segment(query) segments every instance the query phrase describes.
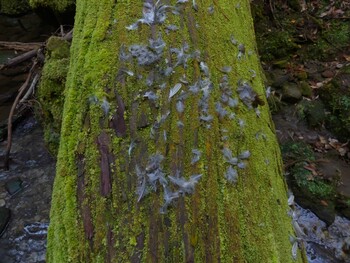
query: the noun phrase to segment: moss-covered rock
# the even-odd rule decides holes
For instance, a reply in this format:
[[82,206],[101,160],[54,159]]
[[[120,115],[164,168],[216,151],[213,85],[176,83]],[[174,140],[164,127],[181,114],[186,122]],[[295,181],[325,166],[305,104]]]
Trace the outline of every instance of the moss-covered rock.
[[298,114],[301,119],[306,119],[308,125],[312,128],[320,127],[326,120],[326,111],[325,106],[323,102],[319,100],[315,100],[311,101],[307,100],[303,100],[298,104],[296,108]]
[[288,142],[282,145],[281,146],[282,153],[284,161],[285,160],[289,160],[308,161],[314,161],[315,157],[311,147],[306,144],[302,142]]
[[288,58],[292,52],[299,48],[295,41],[293,37],[288,31],[284,31],[272,29],[262,38],[257,38],[258,47],[260,55],[262,60],[266,61],[270,61],[275,59],[284,58]]
[[299,85],[301,89],[302,95],[306,97],[311,97],[313,93],[312,89],[309,83],[305,81],[301,81],[299,84]]
[[43,70],[42,75],[37,95],[41,106],[40,111],[40,115],[43,121],[45,139],[49,149],[53,154],[57,154],[62,117],[64,97],[64,91],[66,78],[69,66],[69,44],[68,42],[57,37],[52,37],[48,40],[47,47],[47,56]]
[[302,207],[310,209],[329,225],[334,221],[335,215],[335,202],[336,192],[335,185],[331,182],[320,177],[315,176],[310,169],[306,169],[307,165],[315,161],[315,156],[310,146],[302,142],[289,142],[281,146],[284,159],[286,164],[291,163],[291,164],[288,170],[289,174],[289,179],[288,177],[289,184],[295,196],[297,201]]
[[296,83],[292,82],[287,82],[283,84],[282,89],[282,99],[285,101],[291,102],[291,103],[299,101],[302,97],[302,93],[301,89]]
[[330,114],[327,119],[327,124],[328,128],[338,136],[340,137],[338,138],[345,141],[350,138],[350,88],[349,90],[350,82],[350,66],[347,66],[329,83],[319,91],[321,99],[323,100],[327,107],[330,112]]
[[2,13],[8,15],[18,15],[29,12],[31,8],[30,7],[27,0],[0,0],[0,13]]

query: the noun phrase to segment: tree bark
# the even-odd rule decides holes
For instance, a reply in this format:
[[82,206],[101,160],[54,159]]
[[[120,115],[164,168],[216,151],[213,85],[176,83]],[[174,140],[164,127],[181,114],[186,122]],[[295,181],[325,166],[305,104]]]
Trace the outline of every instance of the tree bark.
[[[164,1],[168,6],[161,6],[161,1],[150,1],[144,6],[141,1],[78,1],[70,65],[66,87],[64,113],[52,203],[46,262],[294,262],[288,235],[295,235],[288,212],[287,196],[279,148],[267,104],[255,41],[249,1],[224,0],[220,1],[203,0],[180,3],[176,1]],[[307,262],[299,252],[296,261]],[[150,13],[153,8],[157,10],[155,17]]]

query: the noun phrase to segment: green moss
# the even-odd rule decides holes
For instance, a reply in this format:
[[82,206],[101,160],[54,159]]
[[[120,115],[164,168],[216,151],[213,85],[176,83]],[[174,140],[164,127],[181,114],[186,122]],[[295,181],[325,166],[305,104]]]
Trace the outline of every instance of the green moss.
[[296,107],[296,108],[299,118],[304,119],[306,120],[308,125],[313,128],[318,127],[320,127],[325,123],[326,119],[326,109],[324,103],[320,100],[315,100],[311,101],[307,100],[302,100]]
[[337,135],[339,136],[340,140],[346,140],[350,138],[350,93],[345,83],[349,82],[349,74],[348,72],[350,67],[345,67],[333,80],[320,90],[320,97],[324,102],[330,112],[330,113],[327,117],[327,127]]
[[302,162],[299,163],[295,164],[291,170],[292,175],[294,179],[295,179],[298,186],[299,187],[303,189],[303,191],[307,191],[311,194],[313,198],[318,199],[333,199],[335,194],[335,188],[331,183],[324,180],[318,178],[314,178],[311,172],[303,167],[306,165]]
[[271,29],[269,33],[264,30],[265,34],[263,38],[257,38],[257,42],[260,56],[263,61],[271,61],[277,59],[289,57],[290,54],[300,47],[295,44],[293,36],[290,32],[286,31],[282,31],[277,29]]
[[[187,68],[179,67],[170,78],[161,77],[160,81],[150,88],[143,82],[154,68],[138,66],[136,62],[121,62],[118,57],[120,47],[135,44],[147,44],[153,31],[146,25],[140,25],[137,31],[127,31],[125,27],[133,23],[142,13],[142,2],[133,5],[127,1],[95,1],[78,1],[75,30],[71,51],[71,62],[67,80],[63,122],[49,229],[47,262],[96,262],[102,260],[129,262],[134,260],[140,262],[206,262],[233,262],[279,262],[293,262],[288,237],[293,231],[290,220],[285,212],[288,208],[285,182],[283,178],[280,154],[267,107],[260,107],[261,115],[257,117],[255,111],[247,109],[243,104],[235,110],[237,117],[245,120],[246,128],[241,128],[236,121],[216,118],[215,103],[221,97],[220,89],[214,87],[209,104],[209,111],[215,117],[209,131],[199,119],[198,96],[188,95],[183,113],[176,112],[176,98],[169,100],[169,91],[185,73],[190,83],[196,82],[201,75],[198,61],[190,59]],[[228,74],[232,84],[241,79],[250,79],[252,69],[258,73],[251,84],[258,93],[264,95],[264,88],[257,54],[248,1],[241,3],[239,9],[233,1],[222,2],[213,16],[207,16],[207,9],[213,2],[206,0],[199,3],[198,13],[194,11],[190,2],[184,4],[183,15],[177,16],[169,15],[169,23],[180,24],[183,28],[177,32],[162,35],[167,44],[168,59],[175,60],[168,49],[188,43],[191,51],[201,50],[201,58],[211,69],[211,79],[216,87],[223,74],[216,69],[228,64],[235,69]],[[136,188],[140,184],[135,171],[136,163],[143,171],[147,165],[149,157],[157,152],[166,156],[161,166],[167,175],[175,175],[178,169],[186,179],[193,174],[203,174],[193,194],[181,197],[169,207],[166,214],[160,214],[159,210],[163,203],[163,190],[161,186],[137,202]],[[224,176],[228,165],[222,155],[222,146],[230,147],[235,155],[249,148],[253,156],[247,161],[247,168],[239,171],[239,180],[236,186],[228,183]],[[86,240],[80,205],[76,195],[77,165],[79,157],[84,159],[85,199],[91,210],[91,220],[94,230],[92,240]],[[112,193],[104,197],[100,195],[101,173],[101,149],[97,142],[101,132],[108,134],[112,142],[104,151],[114,154],[109,161],[112,168]],[[124,116],[128,129],[124,138],[117,137],[114,130],[109,127],[109,121],[118,107],[116,99],[119,95],[127,107]],[[142,97],[146,91],[155,90],[161,82],[166,82],[168,87],[158,92],[159,102],[155,104]],[[237,59],[238,48],[229,42],[231,33],[235,35],[239,42],[245,44],[246,53],[242,60]],[[152,126],[168,110],[171,114],[164,122],[154,136],[150,137]],[[129,76],[120,82],[117,77],[120,68],[132,70],[138,78]],[[193,148],[200,149],[202,156],[198,163],[191,164]],[[106,115],[101,108],[103,98],[110,103],[110,112]],[[140,112],[144,113],[146,124],[138,127]],[[227,129],[228,141],[221,140],[223,129]],[[132,141],[138,144],[129,154],[128,149]],[[107,239],[109,227],[113,234],[112,242]],[[178,120],[183,122],[185,128],[178,128]],[[97,103],[91,103],[88,99],[95,96]],[[182,90],[186,91],[188,85],[183,85]]]
[[349,23],[344,23],[335,19],[334,20],[330,20],[330,23],[328,29],[324,30],[322,33],[322,37],[329,43],[330,47],[343,48],[347,47],[350,40],[350,28]]
[[63,12],[75,5],[76,0],[53,0],[55,1],[49,0],[29,0],[29,4],[30,4],[32,8],[47,7],[49,7],[56,11],[61,12]]
[[65,84],[69,66],[69,43],[56,37],[52,37],[48,40],[46,58],[44,67],[42,71],[42,75],[37,93],[38,100],[40,105],[36,111],[41,119],[44,127],[44,137],[50,151],[55,155],[57,155],[59,142],[63,108]]
[[47,51],[50,58],[57,59],[69,58],[70,46],[69,42],[59,37],[58,37],[53,36],[48,39],[46,46]]
[[315,159],[314,153],[311,147],[307,144],[303,142],[297,142],[291,141],[281,145],[281,149],[284,160],[288,160],[293,159],[291,160],[308,161],[314,161]]
[[0,0],[0,12],[7,15],[18,15],[29,12],[30,11],[30,7],[27,0]]

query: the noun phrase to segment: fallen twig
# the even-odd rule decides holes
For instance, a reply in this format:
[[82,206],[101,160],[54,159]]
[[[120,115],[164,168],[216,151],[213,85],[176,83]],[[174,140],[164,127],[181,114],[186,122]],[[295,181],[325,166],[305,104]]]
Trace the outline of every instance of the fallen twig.
[[22,103],[27,100],[30,95],[34,93],[34,89],[40,78],[40,73],[37,73],[34,77],[32,82],[29,88],[23,97],[20,101],[19,103]]
[[9,159],[12,143],[12,119],[15,110],[20,98],[27,88],[33,73],[35,66],[36,68],[37,62],[34,62],[31,68],[26,80],[22,85],[16,98],[11,108],[10,114],[9,114],[7,131],[8,133],[7,141],[7,145],[4,158],[4,167],[7,171],[9,168]]
[[[5,64],[1,65],[0,66],[0,70],[4,69],[5,68],[15,66],[23,62],[32,58],[37,55],[38,50],[46,44],[42,43],[41,44],[42,45],[38,46],[36,45],[34,49],[18,56],[12,59],[8,60]],[[68,41],[72,40],[73,34],[73,30],[70,31],[62,37],[63,39]],[[40,43],[28,43],[31,44],[37,44],[39,45]],[[14,43],[19,43],[17,42],[13,42]],[[1,43],[0,41],[0,45],[1,47]],[[7,43],[11,43],[11,42],[7,42]]]
[[2,65],[0,65],[0,70],[6,68],[6,67],[15,66],[27,60],[32,58],[37,54],[38,48],[35,49],[30,51],[23,54],[12,59],[11,59],[4,64]]
[[41,42],[24,43],[22,42],[16,42],[0,41],[0,48],[11,49],[17,50],[20,51],[31,51],[31,50],[39,48],[45,44]]

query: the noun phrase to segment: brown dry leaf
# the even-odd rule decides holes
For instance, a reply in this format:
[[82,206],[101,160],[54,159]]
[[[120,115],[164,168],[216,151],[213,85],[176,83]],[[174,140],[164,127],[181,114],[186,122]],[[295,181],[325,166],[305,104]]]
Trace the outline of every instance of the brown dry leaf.
[[346,61],[350,61],[350,55],[348,55],[344,54],[343,57],[344,57]]
[[314,164],[307,164],[309,165],[305,165],[304,168],[305,169],[311,172],[313,176],[317,176],[318,175],[318,171],[317,173],[316,168]]
[[328,205],[327,201],[323,200],[320,200],[321,205],[322,205],[326,207],[328,206]]

